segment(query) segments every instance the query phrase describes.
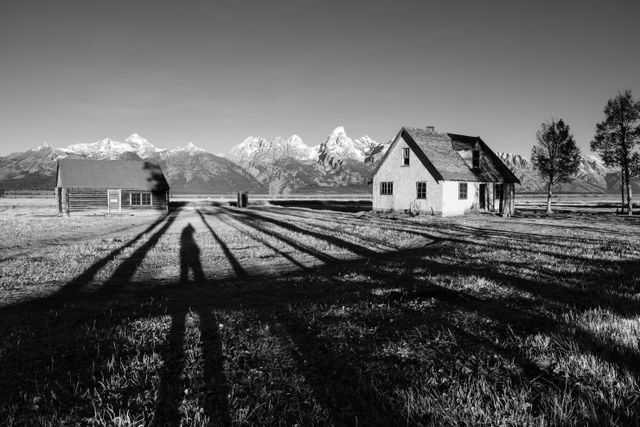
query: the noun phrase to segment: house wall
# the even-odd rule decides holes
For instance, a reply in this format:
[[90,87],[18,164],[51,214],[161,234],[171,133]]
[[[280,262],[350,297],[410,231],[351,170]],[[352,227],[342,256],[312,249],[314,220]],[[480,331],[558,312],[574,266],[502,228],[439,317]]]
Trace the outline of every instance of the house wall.
[[167,199],[166,192],[162,192],[154,193],[152,191],[152,196],[151,200],[152,206],[131,205],[130,200],[131,202],[130,195],[132,193],[137,193],[146,192],[148,191],[136,190],[121,190],[122,197],[121,202],[122,207],[122,211],[129,211],[133,212],[166,210],[167,206]]
[[[108,189],[73,189],[75,188],[63,189],[57,188],[55,193],[60,194],[60,199],[61,213],[109,213],[108,208]],[[152,206],[131,206],[130,201],[130,193],[135,192],[149,192],[144,190],[121,189],[121,211],[115,213],[155,213],[168,210],[168,192],[157,192],[152,194]]]
[[459,182],[455,181],[442,181],[443,189],[443,208],[442,212],[443,216],[461,215],[470,210],[478,205],[478,201],[479,183],[475,182],[467,182],[467,199],[459,200]]
[[63,210],[68,213],[77,213],[91,211],[107,212],[107,205],[108,201],[107,196],[107,191],[100,189],[75,189],[71,188],[67,189],[68,199],[66,202],[69,207],[63,207]]
[[[410,166],[402,166],[402,148],[408,148],[408,145],[400,135],[388,154],[384,162],[373,177],[373,209],[377,211],[388,211],[392,210],[401,211],[409,209],[412,202],[416,204],[420,211],[429,213],[442,214],[442,184],[437,183],[412,150],[410,154]],[[427,182],[427,199],[417,200],[416,184],[419,180]],[[393,181],[393,195],[380,195],[380,182]]]

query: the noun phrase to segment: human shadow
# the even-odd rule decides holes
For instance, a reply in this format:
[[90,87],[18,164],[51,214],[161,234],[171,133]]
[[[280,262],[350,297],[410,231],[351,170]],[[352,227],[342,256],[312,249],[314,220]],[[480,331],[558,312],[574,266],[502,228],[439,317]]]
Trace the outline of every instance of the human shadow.
[[[317,336],[310,321],[287,308],[291,305],[303,305],[321,299],[323,303],[366,304],[386,302],[388,306],[394,304],[393,298],[381,298],[368,292],[374,287],[382,285],[368,282],[367,275],[373,275],[388,286],[408,290],[405,297],[421,301],[437,300],[450,307],[490,319],[508,330],[526,336],[536,332],[557,333],[572,339],[578,337],[588,345],[580,345],[580,350],[601,358],[638,376],[633,364],[638,358],[634,352],[622,358],[621,352],[592,345],[598,341],[587,331],[572,332],[563,321],[534,312],[550,303],[572,307],[572,300],[584,297],[580,292],[564,296],[561,289],[548,290],[539,281],[524,278],[498,265],[471,266],[464,263],[464,255],[455,252],[456,241],[438,240],[452,245],[371,254],[371,249],[318,230],[310,231],[298,226],[287,224],[285,219],[268,219],[261,215],[248,215],[228,210],[231,220],[243,225],[244,232],[259,234],[314,253],[323,253],[297,243],[291,232],[337,246],[360,255],[358,259],[336,260],[333,264],[303,269],[294,290],[287,279],[272,277],[262,283],[263,289],[248,288],[248,282],[230,280],[237,288],[235,293],[217,286],[218,282],[203,279],[202,283],[191,283],[181,280],[164,288],[152,288],[144,296],[163,299],[165,306],[141,310],[112,300],[114,293],[101,294],[102,301],[82,299],[87,308],[100,307],[99,302],[109,301],[123,312],[114,315],[127,320],[168,314],[172,324],[161,348],[162,365],[154,419],[156,426],[180,423],[184,381],[186,318],[194,312],[199,319],[200,341],[203,355],[205,390],[202,404],[205,412],[216,423],[229,424],[229,387],[223,366],[222,344],[216,311],[221,308],[235,310],[250,304],[279,335],[292,340],[296,364],[313,390],[314,396],[329,412],[335,424],[351,424],[357,419],[389,425],[400,424],[404,420],[394,402],[374,389],[369,381],[374,372],[363,371],[361,366],[345,365],[335,341],[346,347],[350,343],[348,337],[333,339]],[[411,273],[416,267],[432,275],[454,272],[462,277],[488,279],[503,287],[528,292],[539,298],[534,300],[515,297],[478,297],[457,289],[449,289],[431,282],[424,284]],[[118,288],[132,287],[147,280],[134,281],[135,269],[171,224],[173,220],[154,233],[116,269]],[[477,336],[474,343],[490,352],[499,353],[523,366],[528,380],[548,379],[554,387],[562,385],[562,378],[535,367],[535,363],[520,354],[517,348],[498,348],[490,341]],[[70,328],[60,331],[71,349],[50,356],[57,361],[79,358],[72,369],[85,376],[81,384],[90,384],[93,380],[86,372],[91,363],[80,358],[82,351],[72,346],[81,335]],[[190,224],[180,233],[180,263],[191,270],[194,264],[202,267],[201,253]],[[422,326],[433,318],[432,314],[414,313],[398,304],[398,310],[411,319],[399,326],[374,320],[370,326],[388,335]],[[206,220],[217,216],[197,211],[199,216],[236,270],[247,275],[247,269]],[[18,357],[26,350],[37,350],[38,337],[12,347],[13,361],[19,363]],[[309,278],[315,274],[332,280],[328,292]],[[385,268],[386,262],[405,265],[406,273],[400,275]],[[345,270],[363,276],[355,282],[339,279]],[[2,382],[6,389],[22,383],[18,375]],[[111,356],[103,349],[95,358],[101,363]],[[406,381],[407,373],[400,370],[394,374],[399,382]],[[474,333],[458,331],[468,341],[474,340]],[[14,329],[3,330],[1,336],[11,338]],[[444,314],[440,320],[443,325],[452,327]],[[447,255],[448,260],[435,261],[435,256]],[[53,315],[45,310],[40,313],[53,320]],[[25,317],[39,314],[35,311],[25,311]],[[366,265],[361,260],[367,255],[372,262]],[[2,365],[4,373],[12,366]],[[21,316],[13,316],[13,320],[19,322]],[[279,313],[279,320],[274,320],[274,313]],[[356,319],[366,324],[367,318]],[[578,279],[592,280],[584,275]],[[521,309],[527,303],[528,312]],[[32,389],[37,389],[37,377]],[[12,374],[3,374],[6,380]],[[505,331],[504,340],[509,338]]]
[[200,259],[200,250],[194,239],[195,228],[189,223],[183,230],[181,235],[180,242],[180,283],[186,284],[189,280],[189,271],[193,272],[194,281],[200,282],[205,280],[205,276]]

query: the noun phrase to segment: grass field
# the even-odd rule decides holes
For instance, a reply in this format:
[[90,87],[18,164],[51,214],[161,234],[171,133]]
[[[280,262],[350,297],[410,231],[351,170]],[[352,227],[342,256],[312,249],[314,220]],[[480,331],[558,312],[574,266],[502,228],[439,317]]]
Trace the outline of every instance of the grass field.
[[587,424],[636,425],[640,415],[640,218],[588,213],[541,215],[527,211],[508,219],[484,214],[455,218],[388,216],[295,207],[258,206],[244,210],[202,204],[185,206],[165,217],[63,217],[22,213],[0,217],[0,424],[4,425],[328,425],[552,425]]

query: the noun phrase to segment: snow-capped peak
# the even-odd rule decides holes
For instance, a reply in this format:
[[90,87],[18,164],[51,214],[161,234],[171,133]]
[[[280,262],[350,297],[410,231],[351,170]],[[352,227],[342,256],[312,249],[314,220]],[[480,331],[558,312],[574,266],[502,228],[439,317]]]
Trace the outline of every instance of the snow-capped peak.
[[337,160],[353,159],[361,162],[365,160],[365,155],[362,150],[357,147],[353,140],[347,136],[346,132],[343,126],[337,126],[321,145],[319,148],[321,162],[330,159],[329,163],[333,164]]
[[142,158],[150,157],[157,153],[165,151],[157,148],[147,140],[139,135],[134,133],[123,142],[118,141],[108,138],[92,143],[84,143],[74,144],[67,147],[65,151],[70,151],[81,155],[107,159],[108,158],[117,158],[126,153],[135,153]]
[[331,135],[334,136],[346,135],[346,132],[344,126],[340,125],[341,126],[337,126],[332,132]]
[[203,149],[196,146],[191,142],[190,142],[185,146],[178,147],[175,149],[169,151],[174,152],[186,152],[190,154],[201,153],[207,151]]
[[148,140],[142,137],[138,134],[134,133],[125,139],[125,142],[130,143],[136,144],[145,145],[149,143]]
[[52,145],[47,142],[43,142],[41,145],[33,149],[33,151],[39,151],[47,149],[51,149],[53,148]]
[[265,158],[274,159],[293,158],[299,160],[314,160],[317,155],[317,150],[305,144],[300,136],[295,134],[286,139],[279,137],[275,137],[272,141],[262,137],[250,136],[246,138],[239,144],[231,149],[228,156],[241,164],[258,155],[265,156]]

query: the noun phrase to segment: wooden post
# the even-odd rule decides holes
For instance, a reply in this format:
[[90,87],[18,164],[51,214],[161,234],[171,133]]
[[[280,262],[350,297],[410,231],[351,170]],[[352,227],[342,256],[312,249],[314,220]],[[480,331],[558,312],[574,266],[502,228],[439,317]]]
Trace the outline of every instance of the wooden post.
[[62,190],[62,201],[65,213],[68,217],[70,214],[69,197],[69,193],[68,189],[64,188]]
[[496,187],[494,182],[491,186],[489,186],[491,192],[490,203],[490,210],[491,212],[495,212],[495,199]]
[[61,188],[57,187],[55,189],[55,194],[58,210],[59,215],[62,215],[63,212],[62,207],[62,199]]
[[485,183],[485,195],[484,193],[485,198],[484,202],[486,211],[491,211],[490,200],[489,191],[490,193],[490,186],[488,182],[486,185]]
[[514,183],[504,183],[503,186],[503,197],[501,205],[502,211],[503,216],[507,216],[507,217],[511,216],[514,212],[514,196],[515,198]]

